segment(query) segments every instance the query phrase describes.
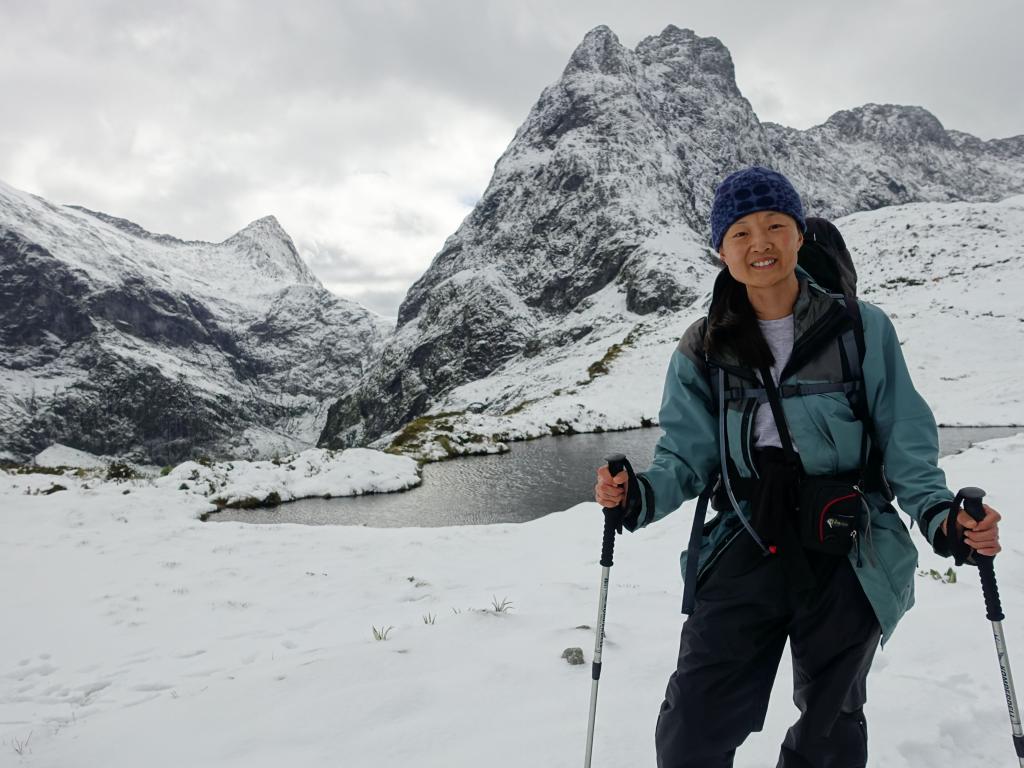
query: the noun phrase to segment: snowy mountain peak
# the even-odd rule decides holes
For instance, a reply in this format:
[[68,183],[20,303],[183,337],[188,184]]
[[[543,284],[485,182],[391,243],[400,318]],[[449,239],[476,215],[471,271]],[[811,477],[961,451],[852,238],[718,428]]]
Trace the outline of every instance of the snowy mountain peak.
[[696,84],[711,80],[714,88],[722,90],[732,96],[739,96],[733,63],[728,49],[715,37],[701,37],[691,30],[669,25],[659,35],[647,37],[632,51],[623,46],[613,31],[604,25],[590,30],[572,54],[563,74],[564,79],[583,73],[632,78],[645,68],[656,68],[646,75],[670,74],[673,79]]
[[260,273],[268,277],[291,283],[320,286],[319,282],[299,255],[292,239],[273,215],[269,215],[256,220],[220,244],[246,256]]
[[229,240],[245,236],[252,237],[257,237],[264,236],[291,240],[289,236],[275,216],[268,215],[253,221],[233,236]]
[[852,141],[864,140],[902,144],[910,143],[930,144],[945,148],[952,148],[954,144],[946,129],[934,115],[922,107],[871,103],[854,109],[837,112],[827,119],[825,125],[834,128],[842,138]]
[[740,95],[735,80],[735,71],[731,55],[723,43],[717,37],[700,37],[694,31],[670,25],[660,35],[647,37],[638,44],[635,53],[646,66],[656,63],[669,67],[676,77],[691,79],[697,74],[714,79],[719,87],[733,95]]
[[576,72],[593,72],[608,75],[618,74],[627,70],[629,66],[627,49],[622,46],[617,36],[606,26],[601,25],[589,31],[571,56],[562,77],[564,77]]

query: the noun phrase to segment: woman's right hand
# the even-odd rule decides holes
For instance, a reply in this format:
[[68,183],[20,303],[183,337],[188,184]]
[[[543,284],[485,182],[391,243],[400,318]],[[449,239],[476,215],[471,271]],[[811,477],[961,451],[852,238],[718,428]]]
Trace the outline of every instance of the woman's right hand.
[[623,506],[625,501],[628,483],[628,472],[624,469],[617,475],[612,477],[606,464],[597,469],[597,482],[595,486],[595,499],[603,508],[612,508]]

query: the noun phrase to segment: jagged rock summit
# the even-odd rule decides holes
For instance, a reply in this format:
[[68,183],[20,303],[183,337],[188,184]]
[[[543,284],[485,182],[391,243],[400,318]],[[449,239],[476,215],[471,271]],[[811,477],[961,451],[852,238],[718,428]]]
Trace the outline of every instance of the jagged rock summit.
[[270,281],[321,287],[319,280],[314,276],[300,256],[291,238],[273,215],[254,221],[221,244],[224,248],[231,248],[248,260],[261,275]]
[[[399,311],[399,328],[358,386],[333,405],[319,443],[329,446],[363,444],[382,438],[429,411],[456,388],[490,376],[525,359],[550,357],[567,345],[615,340],[652,313],[678,311],[692,305],[715,259],[707,245],[706,221],[715,185],[729,171],[752,164],[772,165],[787,174],[802,192],[810,213],[830,217],[915,201],[994,201],[1024,190],[1024,137],[987,141],[945,128],[923,108],[871,104],[841,112],[806,132],[760,121],[737,87],[730,53],[721,42],[672,25],[629,51],[606,26],[590,31],[573,54],[559,80],[544,91],[496,165],[493,176],[478,204],[410,290]],[[505,392],[474,406],[494,415],[514,406],[514,395]],[[584,380],[587,371],[566,374]]]
[[199,455],[255,456],[309,446],[322,429],[324,402],[354,384],[387,331],[385,323],[366,309],[328,293],[303,262],[292,241],[274,217],[260,218],[223,242],[213,244],[150,233],[130,221],[76,207],[57,205],[0,183],[0,456],[21,460],[56,442],[98,454],[129,456],[141,461],[167,463]]

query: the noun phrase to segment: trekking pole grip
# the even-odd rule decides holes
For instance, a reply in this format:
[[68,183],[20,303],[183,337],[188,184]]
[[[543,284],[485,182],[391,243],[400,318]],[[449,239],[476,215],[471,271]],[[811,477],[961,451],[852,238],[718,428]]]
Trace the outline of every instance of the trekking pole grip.
[[[973,556],[975,561],[978,565],[986,608],[987,618],[991,621],[1000,621],[1004,619],[994,570],[993,557],[979,554],[975,552]],[[985,495],[985,491],[976,487],[968,487],[960,490],[957,497],[962,497],[965,511],[976,521],[982,521],[985,516],[982,500]]]
[[[615,534],[622,531],[622,523],[624,516],[624,510],[620,507],[605,507],[603,510],[605,518],[604,531],[600,564],[605,567],[611,567],[613,563],[613,555]],[[622,454],[612,454],[605,458],[610,473],[613,478],[624,470],[626,465],[626,457]]]

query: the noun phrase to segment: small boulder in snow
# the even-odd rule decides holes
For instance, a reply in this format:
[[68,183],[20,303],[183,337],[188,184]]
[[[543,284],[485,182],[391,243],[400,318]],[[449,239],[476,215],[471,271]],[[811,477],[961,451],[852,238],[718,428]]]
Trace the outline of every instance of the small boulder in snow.
[[583,652],[581,648],[577,647],[571,647],[565,649],[562,654],[562,658],[566,660],[571,665],[581,665],[585,663]]

